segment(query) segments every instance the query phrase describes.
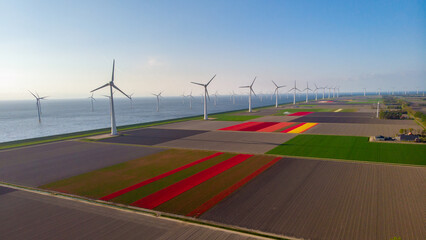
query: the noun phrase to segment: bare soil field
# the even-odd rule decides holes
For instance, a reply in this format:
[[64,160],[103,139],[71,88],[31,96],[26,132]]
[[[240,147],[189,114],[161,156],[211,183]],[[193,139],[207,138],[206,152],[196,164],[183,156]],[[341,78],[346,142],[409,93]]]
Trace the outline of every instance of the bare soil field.
[[351,112],[314,112],[308,116],[313,117],[338,117],[347,118],[345,117],[354,118],[374,118],[375,116],[374,114],[370,113]]
[[227,127],[238,124],[243,122],[233,121],[216,121],[194,120],[189,120],[191,121],[187,121],[175,123],[161,125],[153,127],[151,128],[160,129],[169,129],[188,130],[194,130],[209,131]]
[[250,132],[218,131],[213,131],[180,139],[162,143],[157,145],[167,147],[180,148],[201,149],[206,150],[223,151],[245,153],[262,154],[274,148],[284,142],[296,136],[295,134],[275,133]]
[[72,141],[61,142],[0,151],[0,181],[31,186],[37,186],[65,178],[91,171],[108,166],[128,161],[140,157],[162,151],[163,149],[114,145]]
[[149,128],[144,128],[144,129],[129,131],[124,133],[124,134],[117,137],[108,138],[100,140],[101,142],[118,143],[130,144],[147,145],[154,145],[177,139],[183,138],[194,135],[204,133],[207,131],[193,130],[185,130],[171,129]]
[[27,192],[14,190],[9,188],[0,187],[0,239],[114,239],[153,239],[157,240],[176,239],[234,239],[239,240],[256,238],[228,232],[217,229],[207,228],[200,226],[192,225],[146,215],[136,214],[74,201],[56,198],[48,196]]
[[[307,134],[334,135],[357,136],[378,136],[376,135],[390,136],[392,137],[399,133],[399,129],[408,127],[405,125],[390,125],[368,124],[342,123],[322,123],[313,128],[310,129],[305,132]],[[417,127],[412,127],[415,129],[421,129],[418,125]]]
[[261,117],[256,119],[250,120],[253,122],[291,122],[296,119],[300,118],[300,116],[288,116],[284,115],[282,116],[269,116]]
[[409,167],[375,164],[355,163],[286,158],[281,160],[231,196],[221,202],[204,214],[200,218],[268,232],[307,239],[390,239],[394,237],[400,237],[405,240],[426,238],[426,231],[424,224],[426,177],[426,168],[420,167]]

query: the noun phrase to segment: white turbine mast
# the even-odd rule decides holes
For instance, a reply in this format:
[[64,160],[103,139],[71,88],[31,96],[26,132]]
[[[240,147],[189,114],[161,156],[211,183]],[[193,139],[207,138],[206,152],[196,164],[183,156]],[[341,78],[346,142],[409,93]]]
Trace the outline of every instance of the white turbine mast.
[[110,103],[111,111],[110,109],[111,119],[111,135],[117,135],[117,130],[116,126],[115,113],[113,95],[113,88],[114,88],[130,99],[130,97],[117,87],[114,83],[114,78],[115,62],[115,58],[113,61],[112,74],[112,76],[111,81],[102,86],[91,91],[92,92],[93,92],[108,86],[110,87]]
[[296,86],[296,81],[294,81],[294,87],[289,90],[288,92],[292,91],[293,89],[293,105],[297,104],[296,103],[296,91],[300,91]]
[[191,82],[191,83],[205,87],[204,88],[204,120],[208,120],[207,103],[207,97],[210,101],[210,99],[207,88],[208,86],[211,82],[216,76],[216,73],[210,80],[207,84],[198,83],[194,82]]
[[363,88],[364,96],[366,96],[366,88]]
[[315,101],[319,100],[318,99],[318,90],[322,88],[316,87],[318,86],[314,83],[315,88],[313,92],[315,93]]
[[255,92],[253,90],[253,88],[252,88],[255,81],[257,77],[255,77],[251,85],[245,86],[240,86],[240,88],[249,88],[249,111],[251,114],[252,110],[252,106],[251,102],[252,104],[251,93],[252,93],[256,96]]
[[[278,94],[279,88],[281,88],[285,87],[285,85],[279,86],[272,80],[272,81],[275,86],[275,90],[274,92],[276,100],[275,107],[278,108]],[[271,96],[271,101],[272,99],[272,94]]]
[[152,93],[152,95],[156,96],[157,102],[157,112],[159,112],[160,98],[161,96],[162,98],[161,94],[164,92],[162,90],[160,93],[156,94]]
[[91,101],[91,111],[94,112],[94,101],[95,101],[97,100],[93,97],[94,93],[92,93],[90,97],[88,97]]
[[38,114],[39,123],[41,123],[41,117],[42,113],[41,108],[41,100],[46,99],[44,98],[48,98],[46,97],[48,96],[40,97],[37,92],[35,94],[30,91],[29,92],[35,97],[36,101],[36,105]]
[[306,91],[306,103],[308,103],[308,96],[309,92],[308,94],[309,89],[311,91],[313,91],[309,88],[308,83],[307,81],[307,86],[303,91],[307,90]]

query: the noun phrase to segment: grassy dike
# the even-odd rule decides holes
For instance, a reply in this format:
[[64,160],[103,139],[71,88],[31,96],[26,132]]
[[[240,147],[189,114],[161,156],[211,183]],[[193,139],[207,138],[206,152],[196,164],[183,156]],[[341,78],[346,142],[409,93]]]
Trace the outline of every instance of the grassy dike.
[[[98,135],[102,134],[106,134],[110,132],[110,128],[103,128],[99,129],[63,134],[55,135],[43,137],[20,140],[0,143],[0,150],[27,146],[47,143],[80,138]],[[202,117],[202,115],[197,115],[195,116],[165,120],[136,124],[126,125],[117,127],[117,131],[123,131],[154,126],[171,123],[181,122],[191,120],[200,120]],[[218,116],[217,120],[222,120],[244,121],[252,118],[237,117],[233,117],[231,114],[244,111],[247,109],[238,109],[240,110],[235,110],[218,113],[210,114],[211,117],[214,118],[216,114]],[[275,105],[271,105],[269,106],[265,106],[252,109],[257,110],[267,108],[274,106]],[[292,104],[290,103],[278,105],[280,106]]]

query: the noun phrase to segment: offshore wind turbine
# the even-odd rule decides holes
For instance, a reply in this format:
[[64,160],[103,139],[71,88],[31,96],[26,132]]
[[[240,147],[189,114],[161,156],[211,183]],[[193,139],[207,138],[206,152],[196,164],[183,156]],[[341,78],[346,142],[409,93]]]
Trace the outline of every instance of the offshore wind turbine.
[[114,104],[113,95],[113,88],[114,88],[130,99],[130,97],[117,87],[114,83],[114,76],[115,62],[115,58],[113,61],[112,74],[112,76],[111,81],[102,86],[91,91],[92,92],[93,92],[108,86],[110,87],[110,103],[111,111],[110,109],[111,119],[111,135],[117,135],[116,121],[115,116]]
[[326,98],[325,97],[325,93],[327,86],[323,87],[321,87],[323,90],[323,95],[322,99]]
[[[275,106],[277,109],[278,105],[278,94],[279,88],[281,88],[285,87],[285,85],[279,86],[273,81],[272,81],[275,86],[275,90],[274,92],[276,100]],[[272,99],[272,94],[271,96],[271,101]]]
[[307,81],[307,86],[303,91],[307,90],[306,91],[306,103],[308,103],[308,92],[309,90],[313,91],[309,88],[308,83]]
[[250,114],[252,112],[252,108],[251,103],[252,103],[251,94],[252,92],[256,97],[256,95],[252,88],[255,81],[257,77],[255,77],[251,85],[245,86],[240,86],[240,88],[249,88],[249,110]]
[[204,88],[204,120],[208,120],[207,103],[207,97],[210,101],[210,99],[207,88],[208,86],[211,82],[216,76],[216,73],[210,80],[207,84],[203,84],[194,82],[191,82],[191,83],[205,87]]
[[192,90],[189,95],[188,94],[189,100],[190,109],[192,109],[192,101],[194,97],[192,95]]
[[235,93],[236,92],[232,91],[232,99],[234,106],[235,104]]
[[381,93],[381,88],[378,88],[378,94],[380,97]]
[[315,93],[315,101],[319,100],[318,99],[318,91],[320,88],[319,89],[315,83],[314,84],[315,88],[313,92]]
[[217,104],[217,98],[218,92],[217,90],[214,94],[215,97],[214,102],[215,107]]
[[159,92],[161,93],[156,94],[152,93],[152,95],[156,96],[157,102],[157,112],[159,112],[160,98],[161,97],[163,97],[161,95],[163,91]]
[[46,97],[48,96],[40,97],[37,92],[35,93],[37,94],[35,94],[30,91],[29,91],[36,99],[36,103],[38,114],[39,123],[41,123],[41,113],[42,115],[41,108],[41,100],[46,99],[44,98],[48,98]]
[[88,97],[91,101],[91,111],[94,112],[94,103],[93,105],[94,101],[96,101],[94,97],[93,98],[94,93],[92,93],[90,97]]
[[294,81],[294,87],[287,92],[289,92],[293,90],[294,91],[293,94],[293,105],[297,104],[296,103],[296,91],[300,91],[296,86],[296,81]]

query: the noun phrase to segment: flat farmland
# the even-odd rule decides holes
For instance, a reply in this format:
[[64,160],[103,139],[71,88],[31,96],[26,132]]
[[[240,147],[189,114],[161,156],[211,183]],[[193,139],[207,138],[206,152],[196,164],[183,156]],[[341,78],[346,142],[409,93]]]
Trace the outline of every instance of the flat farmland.
[[422,167],[411,167],[358,163],[337,162],[306,159],[298,159],[284,158],[245,186],[201,216],[204,219],[289,236],[307,239],[390,239],[394,237],[400,237],[405,240],[412,239],[425,239],[426,233],[424,226],[424,205],[426,169]]
[[195,130],[187,130],[171,129],[149,128],[144,128],[144,129],[128,131],[119,136],[115,137],[108,138],[100,140],[101,142],[116,143],[128,144],[147,145],[154,145],[169,141],[178,139],[194,135],[201,134],[207,131]]
[[267,153],[280,155],[309,157],[364,161],[393,163],[402,164],[426,165],[426,145],[420,144],[403,144],[391,143],[369,142],[367,137],[344,136],[326,135],[298,135],[298,136],[284,143]]
[[153,127],[151,128],[158,129],[169,129],[188,130],[196,130],[207,131],[216,130],[222,128],[228,127],[240,123],[237,121],[215,121],[195,120],[189,120],[191,121],[187,121],[175,123],[166,124]]
[[201,239],[233,239],[238,240],[259,239],[254,236],[244,235],[215,228],[210,228],[147,215],[138,214],[81,202],[7,188],[0,186],[0,239],[59,239],[63,240],[70,239],[147,239],[151,240],[188,239],[196,240]]
[[400,125],[398,126],[404,125],[408,127],[418,127],[418,126],[414,121],[410,120],[388,120],[372,118],[360,117],[345,117],[325,116],[317,117],[313,115],[307,115],[293,120],[291,121],[298,122],[305,122],[328,123],[352,123],[373,124],[396,125]]
[[379,135],[388,136],[394,136],[398,133],[401,128],[407,128],[407,126],[401,125],[388,125],[366,124],[342,123],[321,123],[314,128],[308,129],[305,133],[309,134],[332,135],[357,136],[375,136]]
[[31,186],[37,186],[87,172],[119,163],[125,162],[143,156],[163,151],[163,149],[140,147],[111,145],[87,142],[69,141],[61,142],[0,151],[0,180],[6,182]]
[[180,139],[162,143],[157,145],[158,146],[178,148],[184,148],[208,150],[219,151],[223,151],[258,154],[262,154],[278,146],[282,143],[296,136],[295,134],[275,133],[249,132],[212,131]]

